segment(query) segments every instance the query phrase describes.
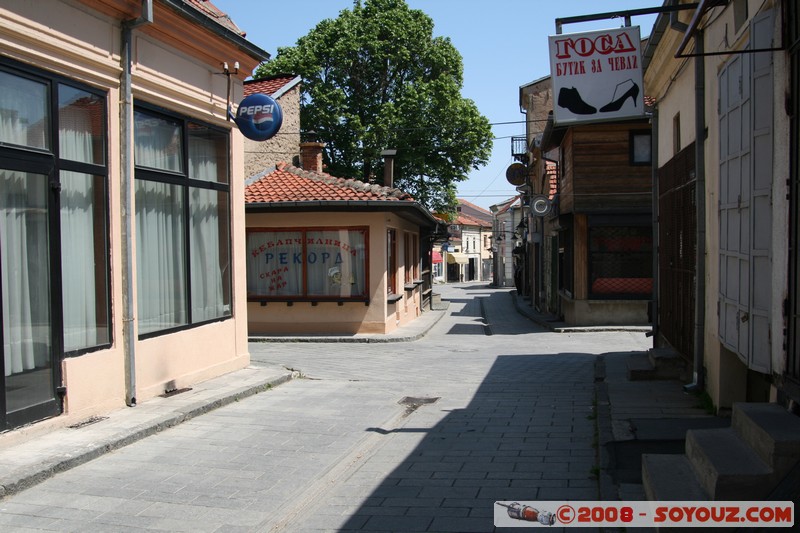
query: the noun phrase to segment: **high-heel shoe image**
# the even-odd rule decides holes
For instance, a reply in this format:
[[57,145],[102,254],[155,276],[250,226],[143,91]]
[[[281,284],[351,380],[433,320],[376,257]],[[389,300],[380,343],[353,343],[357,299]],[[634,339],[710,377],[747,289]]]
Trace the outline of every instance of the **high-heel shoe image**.
[[596,108],[586,103],[581,97],[577,89],[562,87],[559,92],[558,101],[559,106],[568,110],[575,114],[593,114],[597,112]]
[[[600,108],[600,112],[609,112],[618,111],[629,97],[631,98],[635,108],[637,105],[637,100],[640,90],[638,85],[630,79],[617,85],[611,102]],[[625,91],[619,96],[617,96],[619,91]]]

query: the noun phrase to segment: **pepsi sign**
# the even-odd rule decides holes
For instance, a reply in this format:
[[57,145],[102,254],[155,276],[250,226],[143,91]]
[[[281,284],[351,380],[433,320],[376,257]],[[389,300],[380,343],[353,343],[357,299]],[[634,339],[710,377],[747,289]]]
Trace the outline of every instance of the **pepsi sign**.
[[257,92],[246,97],[240,102],[234,121],[244,136],[254,141],[264,141],[274,136],[281,127],[283,116],[281,108],[272,97]]

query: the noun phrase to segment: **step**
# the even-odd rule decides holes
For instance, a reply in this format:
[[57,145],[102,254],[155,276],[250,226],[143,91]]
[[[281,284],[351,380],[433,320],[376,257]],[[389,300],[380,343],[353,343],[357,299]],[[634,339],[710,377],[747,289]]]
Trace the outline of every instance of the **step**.
[[677,353],[670,349],[659,348],[657,349],[652,349],[645,353],[634,354],[628,357],[626,362],[627,366],[627,376],[629,380],[634,381],[657,380],[668,380],[681,379],[685,371],[686,363]]
[[712,500],[756,500],[765,498],[778,482],[772,469],[760,458],[758,454],[743,441],[731,427],[718,429],[688,430],[686,441],[686,454],[701,484]]
[[655,379],[655,368],[647,354],[635,354],[628,356],[626,361],[627,373],[627,378],[631,381],[643,381]]
[[755,450],[762,460],[775,470],[777,475],[782,477],[800,461],[800,417],[793,415],[780,405],[772,403],[735,403],[733,406],[732,427],[749,446]]
[[646,497],[650,501],[707,501],[709,497],[697,477],[686,455],[652,454],[642,454],[642,480]]

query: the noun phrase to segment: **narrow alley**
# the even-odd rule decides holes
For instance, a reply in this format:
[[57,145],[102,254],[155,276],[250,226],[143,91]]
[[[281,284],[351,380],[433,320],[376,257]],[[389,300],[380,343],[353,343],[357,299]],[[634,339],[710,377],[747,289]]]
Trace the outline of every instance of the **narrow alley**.
[[[607,331],[556,334],[540,327],[515,309],[513,292],[477,283],[437,286],[447,309],[420,339],[406,342],[273,342],[251,342],[251,371],[294,371],[294,379],[189,420],[101,456],[0,500],[0,528],[8,531],[492,531],[495,500],[600,500],[596,378],[598,354],[609,363],[629,352],[647,350],[649,341],[643,332]],[[96,431],[102,422],[72,433]]]

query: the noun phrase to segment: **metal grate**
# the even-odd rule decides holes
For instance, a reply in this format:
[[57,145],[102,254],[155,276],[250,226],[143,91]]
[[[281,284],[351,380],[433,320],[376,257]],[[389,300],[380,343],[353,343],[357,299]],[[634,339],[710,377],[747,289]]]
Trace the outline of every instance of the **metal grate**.
[[67,426],[67,428],[72,429],[80,429],[87,426],[100,422],[107,419],[109,417],[101,416],[92,416],[77,423],[72,425]]
[[588,264],[590,279],[589,293],[591,298],[642,299],[649,299],[652,294],[652,226],[603,226],[589,228],[589,260]]
[[661,336],[682,356],[689,360],[693,359],[694,348],[696,225],[695,172],[694,143],[680,152],[658,171],[659,189],[659,313],[658,322]]
[[524,136],[515,136],[511,138],[511,146],[512,156],[517,160],[523,162],[527,161],[528,146],[527,148],[527,138]]

